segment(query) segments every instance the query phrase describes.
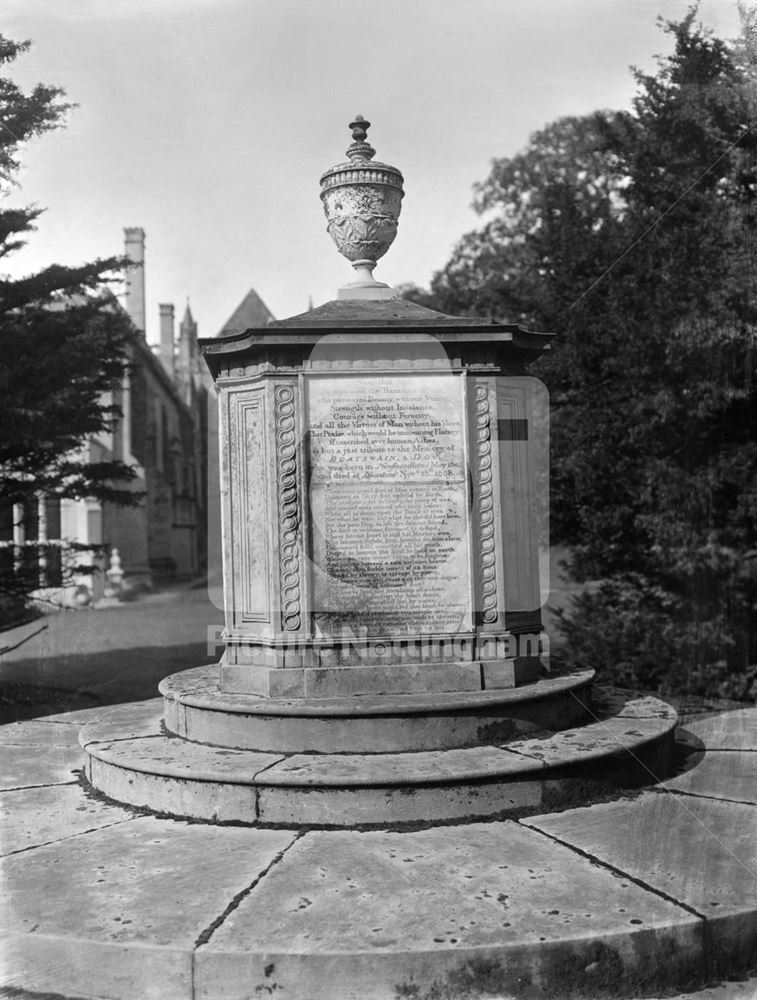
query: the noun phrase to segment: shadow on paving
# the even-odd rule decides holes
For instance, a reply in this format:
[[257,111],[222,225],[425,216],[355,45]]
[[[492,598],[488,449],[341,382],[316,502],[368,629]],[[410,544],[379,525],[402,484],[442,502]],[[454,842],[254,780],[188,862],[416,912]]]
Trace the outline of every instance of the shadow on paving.
[[18,660],[13,663],[12,676],[0,680],[0,724],[73,710],[143,700],[158,696],[158,683],[164,677],[178,671],[211,663],[205,641],[167,646],[136,646],[131,648],[46,657],[42,664],[38,659]]

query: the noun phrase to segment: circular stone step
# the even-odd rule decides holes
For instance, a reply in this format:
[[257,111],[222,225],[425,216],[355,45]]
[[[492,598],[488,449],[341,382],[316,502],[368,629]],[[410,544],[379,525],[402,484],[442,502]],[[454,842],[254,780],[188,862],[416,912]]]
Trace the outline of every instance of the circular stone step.
[[609,717],[541,739],[522,739],[507,744],[434,751],[362,754],[270,753],[195,743],[166,732],[149,706],[141,723],[137,715],[122,723],[107,722],[84,727],[79,740],[87,752],[86,777],[96,789],[113,799],[173,816],[246,824],[347,827],[359,824],[386,826],[407,823],[430,823],[499,816],[527,810],[543,810],[571,800],[577,781],[600,780],[620,784],[651,783],[667,774],[677,716],[673,709],[654,698],[624,700],[608,698]]
[[251,695],[225,694],[219,691],[219,665],[190,669],[165,678],[158,687],[165,700],[165,725],[169,731],[190,740],[221,746],[278,753],[381,753],[397,751],[441,750],[492,744],[502,745],[538,730],[558,731],[590,721],[590,690],[595,671],[585,670],[562,675],[552,675],[524,687],[465,693],[366,696],[311,700],[262,698]]

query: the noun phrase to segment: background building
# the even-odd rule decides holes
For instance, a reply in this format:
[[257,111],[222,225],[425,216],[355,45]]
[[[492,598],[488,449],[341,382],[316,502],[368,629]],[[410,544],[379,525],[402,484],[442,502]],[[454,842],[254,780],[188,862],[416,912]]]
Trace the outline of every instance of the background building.
[[[128,273],[124,307],[134,325],[128,347],[129,369],[122,382],[102,403],[115,403],[123,414],[111,431],[90,438],[81,445],[91,461],[121,460],[133,468],[136,476],[129,487],[141,497],[133,508],[88,499],[77,500],[41,498],[35,510],[10,510],[1,531],[19,545],[35,540],[41,544],[24,548],[24,558],[38,561],[40,590],[51,592],[68,603],[83,603],[103,597],[107,570],[113,550],[117,549],[126,589],[148,588],[159,582],[193,578],[220,564],[220,527],[216,404],[212,381],[198,349],[198,329],[188,302],[177,330],[174,304],[159,305],[159,343],[151,346],[146,339],[145,274],[145,232],[139,227],[125,229],[125,252],[136,264]],[[255,291],[251,288],[218,335],[266,325],[273,317]],[[103,547],[105,555],[96,561],[90,553],[76,553],[66,547],[70,542]],[[66,588],[66,567],[91,565],[96,562],[102,571],[74,573],[73,583]]]

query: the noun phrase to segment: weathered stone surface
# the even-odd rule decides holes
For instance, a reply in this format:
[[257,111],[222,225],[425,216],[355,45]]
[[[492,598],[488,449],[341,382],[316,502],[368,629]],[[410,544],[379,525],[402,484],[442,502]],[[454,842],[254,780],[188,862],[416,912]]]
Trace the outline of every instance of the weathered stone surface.
[[486,746],[466,749],[398,754],[364,754],[360,755],[340,754],[295,754],[276,763],[258,776],[257,783],[261,785],[318,786],[325,787],[436,784],[446,781],[472,781],[500,776],[529,776],[540,773],[544,765],[539,761],[495,747]]
[[107,722],[124,725],[140,722],[152,713],[153,717],[158,718],[162,707],[162,698],[156,697],[144,700],[105,706],[98,711],[97,722]]
[[629,690],[603,685],[594,685],[592,693],[592,707],[596,715],[600,718],[614,717],[626,719],[656,718],[677,720],[677,714],[674,708],[667,703],[653,696],[637,694]]
[[288,699],[273,700],[218,692],[218,666],[186,671],[167,678],[160,685],[165,698],[165,723],[169,730],[189,739],[205,743],[273,752],[380,752],[434,750],[504,742],[528,736],[531,729],[562,729],[586,721],[589,715],[586,704],[593,672],[585,671],[566,677],[550,676],[527,688],[462,694],[428,693],[421,695],[362,696],[357,706],[353,697],[322,699],[315,703]]
[[439,692],[456,692],[477,691],[481,690],[481,670],[477,663],[448,664],[344,666],[311,668],[274,668],[234,664],[221,664],[221,688],[225,694],[246,694],[279,699],[308,698],[312,699]]
[[253,824],[258,820],[257,794],[253,782],[257,773],[279,760],[280,756],[251,751],[206,746],[159,734],[152,737],[118,740],[118,729],[113,730],[111,741],[88,744],[86,775],[94,787],[115,800],[178,817],[198,818],[213,821],[235,821]]
[[714,798],[757,804],[757,755],[752,751],[719,751],[697,755],[689,762],[692,766],[686,772],[664,782],[664,788],[674,792],[684,792]]
[[[92,708],[76,710],[71,712],[66,712],[53,715],[45,716],[44,721],[52,723],[77,723],[83,725],[94,721],[110,708],[106,706],[98,706]],[[142,701],[137,703],[129,703],[116,707],[128,709],[131,704],[142,704]]]
[[726,712],[703,718],[686,719],[682,724],[684,734],[689,733],[708,750],[746,750],[757,751],[757,714],[752,707],[744,709]]
[[[376,285],[380,291],[393,291],[375,281],[371,275],[376,261],[386,253],[395,238],[403,193],[403,177],[399,170],[379,161],[371,162],[376,152],[367,140],[367,131],[371,124],[359,115],[350,125],[353,141],[347,149],[348,162],[339,164],[326,171],[321,178],[321,198],[328,223],[327,229],[341,254],[352,262],[358,272],[358,287],[369,298],[376,295]],[[356,289],[348,286],[340,290],[349,299]]]
[[220,670],[221,691],[225,694],[250,694],[270,699],[277,698],[301,698],[305,696],[305,688],[304,669],[288,668],[279,669],[253,665],[222,663]]
[[[442,711],[425,714],[355,716],[348,718],[330,716],[250,715],[215,712],[169,702],[166,708],[166,725],[172,732],[200,742],[280,753],[310,752],[333,753],[417,751],[450,748],[525,738],[540,727],[538,723],[510,717],[506,709],[498,710],[495,705],[490,712],[471,713]],[[575,707],[565,698],[565,720],[580,721],[568,712]]]
[[142,771],[131,771],[91,757],[87,763],[86,776],[93,786],[113,800],[153,811],[166,816],[184,819],[200,819],[209,822],[236,822],[252,825],[257,823],[259,814],[256,788],[252,784],[176,778]]
[[[556,695],[569,693],[577,699],[585,697],[595,673],[592,669],[567,674],[546,676],[528,687],[489,692],[484,691],[460,693],[444,692],[387,696],[373,699],[368,695],[359,702],[360,713],[366,715],[393,715],[411,713],[465,711],[497,705],[515,706],[527,703],[550,702]],[[292,699],[281,699],[273,703],[261,698],[244,698],[218,691],[219,665],[189,669],[169,676],[160,682],[159,689],[166,699],[178,700],[185,704],[210,710],[265,715],[330,716],[348,719],[355,715],[355,700],[338,698],[321,700],[315,705]]]
[[40,845],[53,842],[132,819],[133,814],[118,805],[105,803],[85,796],[80,785],[76,783],[72,785],[55,785],[0,793],[0,853],[9,854]]
[[[676,723],[676,714],[671,708],[670,711],[644,717],[625,716],[621,715],[556,734],[547,739],[523,740],[508,744],[509,749],[539,760],[549,767],[567,766],[579,762],[586,763],[615,754],[635,754],[646,743],[672,733]],[[649,773],[648,778],[650,782],[665,776]]]
[[313,527],[313,611],[325,635],[342,632],[388,635],[398,631],[468,631],[472,626],[462,379],[451,374],[431,374],[322,376],[308,380],[308,414],[311,475],[309,503]]
[[436,829],[413,833],[308,833],[297,842],[197,952],[195,982],[198,1000],[233,1000],[269,994],[300,1000],[323,996],[384,1000],[401,996],[519,996],[524,983],[535,983],[564,995],[579,982],[588,994],[600,995],[603,987],[650,981],[661,974],[671,983],[690,972],[700,963],[702,921],[678,907],[598,867],[573,852],[511,822]]
[[73,996],[117,998],[121,1000],[192,1000],[192,954],[196,941],[224,912],[236,895],[247,888],[293,840],[292,833],[204,827],[148,818],[134,820],[4,859],[4,904],[0,913],[0,932],[3,942],[2,985]]
[[124,706],[117,706],[103,713],[97,720],[82,727],[79,736],[79,744],[85,748],[89,743],[110,742],[115,738],[119,740],[132,739],[154,735],[162,731],[161,724],[163,716],[163,699],[151,699],[150,701]]
[[484,689],[490,689],[507,688],[536,681],[543,670],[541,660],[537,657],[527,657],[523,656],[499,661],[482,661],[481,666]]
[[[631,800],[539,818],[534,822],[569,822],[610,808],[605,825],[615,838],[610,846],[583,836],[571,850],[568,835],[545,835],[529,821],[458,825],[409,833],[305,832],[292,847],[293,833],[208,826],[139,817],[4,858],[5,885],[13,891],[0,916],[3,987],[113,1000],[189,1000],[191,951],[196,955],[194,1000],[226,1000],[278,994],[294,1000],[341,997],[363,1000],[474,996],[521,997],[525,983],[544,996],[650,996],[713,975],[719,952],[723,973],[733,972],[755,946],[753,879],[728,853],[729,849],[753,870],[752,849],[755,807],[723,803],[655,791]],[[19,804],[8,816],[13,837],[23,837],[23,802],[37,818],[43,792],[61,800],[50,805],[50,824],[82,790],[76,785],[7,793]],[[700,849],[689,806],[725,806],[717,826],[700,812],[723,843],[724,864],[714,864]],[[726,910],[705,935],[701,918],[661,895],[674,895],[681,881]],[[260,860],[258,836],[286,836],[285,847]],[[667,800],[675,809],[655,819],[646,803]],[[738,1000],[748,994],[702,996],[693,1000]],[[637,871],[628,871],[635,847]],[[126,828],[143,831],[130,841]],[[539,782],[521,782],[522,791]]]
[[447,665],[403,665],[305,669],[305,696],[311,698],[331,698],[335,697],[433,692],[460,692],[481,690],[481,672],[478,663],[460,663]]
[[423,785],[390,787],[259,786],[258,791],[258,814],[261,823],[294,826],[320,826],[347,827],[363,825],[390,826],[399,824],[448,822],[458,820],[497,817],[525,809],[538,809],[542,804],[542,784],[538,781],[501,779],[478,785],[464,784],[427,786]]
[[0,745],[14,745],[60,747],[74,747],[78,746],[79,725],[75,723],[49,723],[42,719],[34,719],[26,721],[8,724],[0,727]]
[[751,962],[757,952],[757,914],[755,910],[755,871],[757,864],[757,812],[753,806],[651,791],[634,800],[611,803],[525,820],[524,824],[543,831],[587,853],[693,909],[707,919],[713,950],[726,970]]
[[281,759],[280,755],[261,753],[254,751],[206,746],[164,736],[158,730],[153,737],[129,738],[120,739],[118,730],[112,730],[110,741],[88,744],[87,752],[93,757],[118,767],[127,767],[131,770],[160,774],[167,777],[190,778],[199,781],[222,781],[252,783],[256,774]]
[[409,754],[337,755],[293,755],[258,776],[260,821],[271,823],[305,823],[344,826],[349,816],[352,824],[381,824],[435,821],[503,814],[518,809],[539,807],[542,800],[542,787],[539,781],[540,764],[496,748],[482,747],[468,750]]
[[84,763],[84,756],[79,747],[63,746],[9,745],[4,747],[0,756],[0,790],[74,782]]
[[[106,722],[119,725],[127,725],[140,722],[151,715],[155,718],[159,718],[163,700],[159,697],[149,699],[105,706],[97,710],[96,722]],[[87,722],[93,722],[90,718]]]
[[[618,754],[619,747],[641,771],[628,780],[642,781],[664,773],[663,759],[671,743],[672,719],[653,716],[640,719],[616,718],[579,730],[504,744],[419,752],[350,754],[313,752],[286,755],[191,742],[163,733],[155,723],[152,736],[130,738],[141,723],[88,727],[83,737],[111,735],[109,741],[89,742],[87,776],[94,786],[116,800],[181,817],[272,824],[349,826],[439,821],[504,816],[516,810],[542,808],[544,802],[574,801],[575,778],[626,784],[628,760]],[[513,737],[512,720],[501,720],[496,724],[483,726],[478,734],[480,741]],[[169,723],[186,733],[187,707],[169,713]],[[335,717],[332,724],[342,726],[342,718]]]

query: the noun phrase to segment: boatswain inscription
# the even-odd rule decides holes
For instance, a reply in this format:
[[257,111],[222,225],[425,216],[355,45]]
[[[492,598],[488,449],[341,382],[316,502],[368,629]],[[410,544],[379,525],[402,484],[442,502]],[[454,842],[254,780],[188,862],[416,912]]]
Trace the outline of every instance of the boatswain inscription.
[[315,377],[309,380],[310,471],[310,504],[312,516],[316,624],[326,633],[348,629],[353,633],[375,635],[397,630],[415,633],[468,631],[471,626],[464,429],[460,376],[449,375]]

